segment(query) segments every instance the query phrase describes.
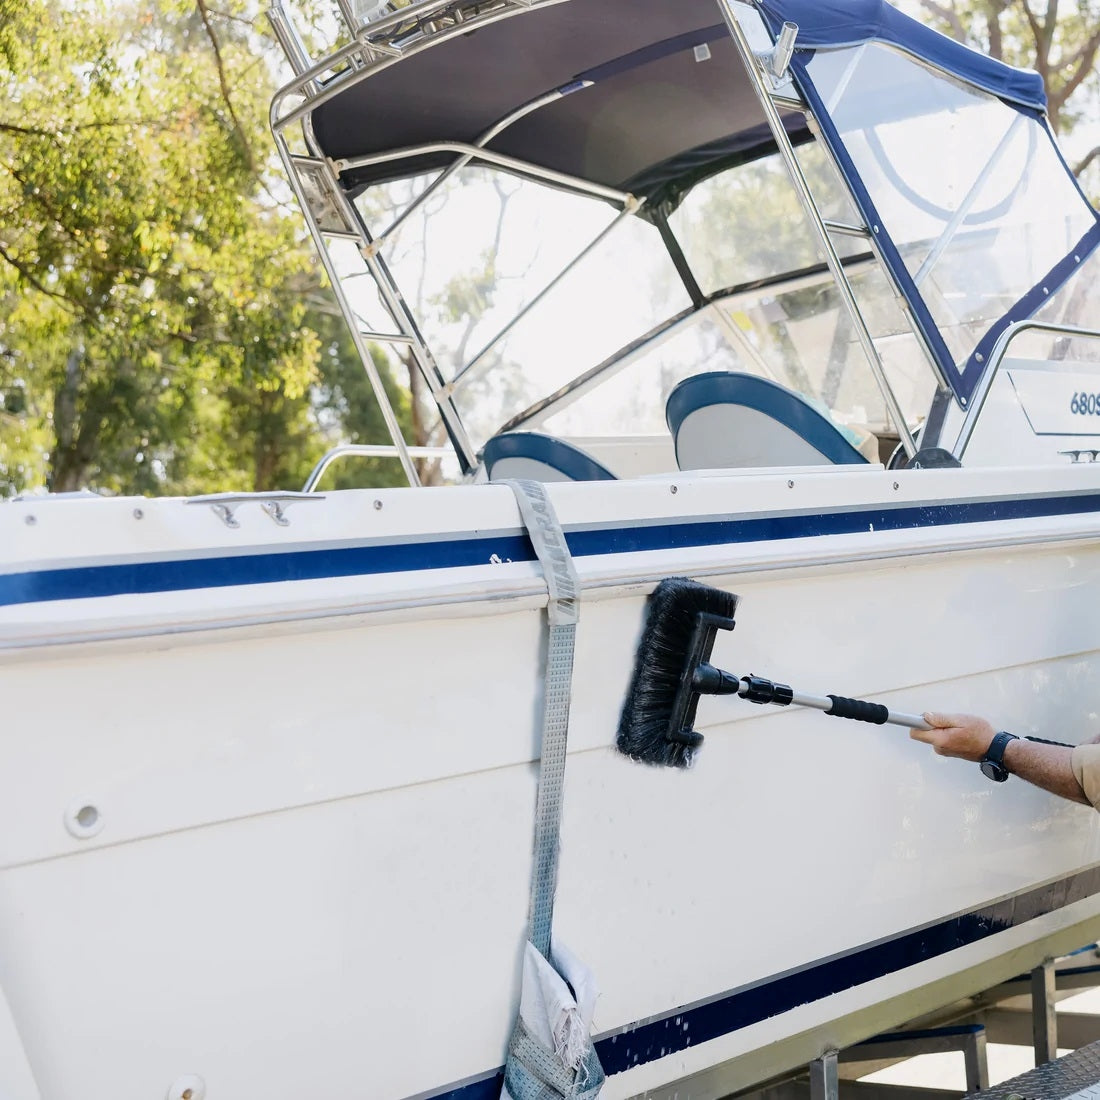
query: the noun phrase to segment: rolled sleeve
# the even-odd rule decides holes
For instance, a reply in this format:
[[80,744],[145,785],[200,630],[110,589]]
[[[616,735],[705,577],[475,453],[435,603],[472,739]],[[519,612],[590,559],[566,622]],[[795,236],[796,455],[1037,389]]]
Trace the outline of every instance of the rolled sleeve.
[[1071,765],[1073,773],[1088,800],[1095,808],[1100,809],[1100,744],[1085,744],[1076,746],[1073,750],[1071,758]]

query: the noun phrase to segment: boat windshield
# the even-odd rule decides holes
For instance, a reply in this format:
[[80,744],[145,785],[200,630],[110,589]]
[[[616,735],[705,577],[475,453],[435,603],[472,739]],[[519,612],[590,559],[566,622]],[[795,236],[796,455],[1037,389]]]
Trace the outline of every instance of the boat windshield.
[[1072,304],[1080,279],[1066,285],[1098,244],[1097,219],[1058,152],[1043,118],[930,68],[892,46],[871,42],[857,47],[816,51],[806,68],[860,190],[864,191],[932,323],[946,346],[948,375],[962,397],[970,394],[997,337],[1010,322],[1042,311],[1049,315],[1052,298],[1065,305],[1054,310],[1064,322],[1076,321]]
[[[370,228],[400,222],[386,237],[383,257],[415,315],[475,448],[503,428],[536,427],[570,437],[667,436],[663,411],[669,391],[684,377],[714,369],[739,370],[771,378],[800,392],[853,432],[853,443],[888,428],[885,404],[782,162],[776,154],[728,168],[700,181],[653,217],[646,211],[624,215],[608,203],[485,166],[463,167],[402,218],[433,177],[425,176],[377,185],[357,197],[358,208]],[[923,354],[865,240],[838,238],[838,247],[902,408],[914,424],[928,408],[935,382]],[[826,217],[851,225],[859,219],[821,148],[810,142],[797,153]],[[377,331],[384,313],[365,278],[352,299],[366,327]],[[671,238],[684,256],[679,271],[667,244]]]

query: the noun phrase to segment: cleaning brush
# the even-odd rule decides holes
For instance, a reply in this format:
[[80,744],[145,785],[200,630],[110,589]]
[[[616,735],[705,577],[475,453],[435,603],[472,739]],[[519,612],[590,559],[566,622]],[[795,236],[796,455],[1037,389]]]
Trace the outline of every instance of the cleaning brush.
[[650,596],[645,627],[638,650],[632,682],[623,707],[617,738],[618,750],[637,761],[675,767],[688,767],[704,737],[693,729],[699,698],[702,694],[736,695],[758,704],[799,705],[819,709],[830,715],[879,724],[890,723],[920,729],[929,728],[921,716],[894,712],[883,705],[834,695],[820,696],[806,694],[755,675],[737,677],[709,663],[718,629],[733,630],[738,597],[686,578],[665,578]]

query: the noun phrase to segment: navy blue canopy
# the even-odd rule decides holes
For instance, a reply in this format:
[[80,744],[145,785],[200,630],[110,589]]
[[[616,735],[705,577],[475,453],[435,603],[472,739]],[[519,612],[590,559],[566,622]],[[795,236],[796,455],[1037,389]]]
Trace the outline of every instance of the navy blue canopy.
[[[313,130],[324,154],[338,160],[442,141],[472,142],[517,108],[556,89],[574,92],[520,118],[492,140],[491,148],[530,163],[657,200],[673,197],[701,176],[775,149],[763,115],[737,57],[717,0],[572,0],[537,4],[466,34],[444,38],[363,79],[348,79],[346,89],[313,112]],[[775,33],[785,20],[799,24],[798,49],[812,50],[877,40],[892,44],[984,90],[1032,111],[1046,106],[1039,75],[1010,68],[936,33],[881,0],[757,0],[757,8]],[[375,182],[443,167],[454,158],[453,152],[418,150],[401,162],[365,165],[343,174],[342,181],[353,193]],[[802,114],[794,111],[785,120],[795,142],[809,138]]]
[[1037,72],[1016,69],[967,47],[914,20],[883,0],[757,0],[756,5],[776,35],[785,20],[799,25],[797,47],[807,49],[855,45],[868,41],[886,42],[926,61],[989,93],[1037,111],[1046,110],[1046,97],[1042,79]]

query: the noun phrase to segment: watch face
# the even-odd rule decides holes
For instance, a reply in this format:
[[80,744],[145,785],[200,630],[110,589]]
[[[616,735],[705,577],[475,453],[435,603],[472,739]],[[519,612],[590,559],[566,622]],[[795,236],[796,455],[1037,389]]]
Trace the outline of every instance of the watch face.
[[1009,776],[1008,770],[1001,765],[989,760],[984,760],[980,762],[980,769],[983,775],[995,782],[1005,782]]

